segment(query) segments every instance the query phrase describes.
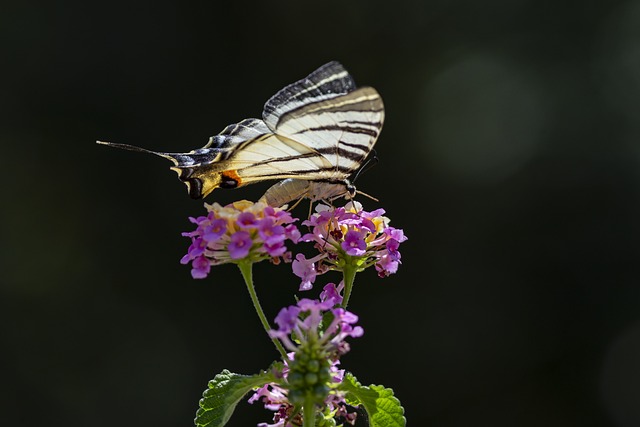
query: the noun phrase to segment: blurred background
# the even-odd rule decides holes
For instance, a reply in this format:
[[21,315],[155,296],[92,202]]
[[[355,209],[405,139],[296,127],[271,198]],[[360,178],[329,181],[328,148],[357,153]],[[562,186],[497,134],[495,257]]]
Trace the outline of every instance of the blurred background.
[[[403,264],[396,275],[380,280],[371,270],[358,275],[350,306],[366,329],[341,364],[366,384],[383,384],[396,390],[412,426],[640,426],[640,231],[638,225],[640,210],[640,1],[563,2],[520,0],[257,2],[114,1],[4,2],[0,8],[1,83],[0,104],[0,201],[0,424],[66,426],[190,425],[208,380],[224,368],[240,373],[256,373],[278,356],[257,320],[238,270],[230,265],[215,268],[208,279],[195,282],[180,261],[190,242],[179,233],[193,229],[187,218],[203,213],[202,201],[191,200],[165,160],[95,145],[96,139],[138,145],[160,151],[190,151],[231,123],[261,114],[263,104],[273,93],[333,59],[342,62],[359,84],[375,86],[385,100],[387,122],[376,147],[380,162],[358,179],[358,187],[381,201],[362,200],[367,210],[383,206],[395,227],[402,228],[410,239],[401,246]],[[299,283],[287,268],[262,263],[255,268],[256,287],[270,318],[291,301]],[[270,421],[270,413],[259,406],[240,403],[229,426],[250,426]],[[257,200],[269,184],[229,191],[217,190],[207,201]],[[318,283],[339,278],[326,275]]]

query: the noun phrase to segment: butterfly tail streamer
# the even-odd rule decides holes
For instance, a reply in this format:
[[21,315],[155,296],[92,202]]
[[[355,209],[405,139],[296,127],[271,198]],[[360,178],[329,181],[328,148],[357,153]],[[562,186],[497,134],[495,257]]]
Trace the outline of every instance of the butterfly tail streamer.
[[172,153],[158,152],[127,144],[100,141],[96,141],[98,144],[129,151],[151,154],[170,160],[174,165],[170,169],[176,172],[179,178],[187,187],[188,192],[191,198],[200,199],[206,196],[217,187],[232,188],[237,184],[233,179],[229,179],[220,173],[212,173],[212,171],[206,169],[203,165],[210,164],[214,158],[218,155],[218,150],[214,148],[205,148],[187,153]]
[[[143,148],[136,146],[127,144],[107,142],[101,141],[96,141],[97,144],[104,145],[111,147],[125,150],[130,151],[152,154],[157,156],[162,157],[171,161],[178,167],[185,166],[189,166],[194,163],[194,159],[190,156],[186,156],[185,153],[167,153],[154,151]],[[207,158],[211,157],[207,153]]]

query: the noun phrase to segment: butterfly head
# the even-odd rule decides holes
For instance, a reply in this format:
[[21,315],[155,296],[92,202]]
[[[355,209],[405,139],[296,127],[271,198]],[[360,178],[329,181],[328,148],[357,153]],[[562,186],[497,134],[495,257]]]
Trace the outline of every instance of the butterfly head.
[[345,194],[348,199],[352,199],[356,197],[357,191],[356,187],[350,182],[346,180],[345,185],[345,190],[346,190]]

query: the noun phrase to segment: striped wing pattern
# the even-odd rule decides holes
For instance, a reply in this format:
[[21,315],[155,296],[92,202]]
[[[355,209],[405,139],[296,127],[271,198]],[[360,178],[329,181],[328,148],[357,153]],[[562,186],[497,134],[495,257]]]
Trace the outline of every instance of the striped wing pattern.
[[370,152],[376,141],[382,125],[384,111],[381,99],[375,89],[368,87],[364,87],[347,94],[327,100],[313,103],[288,112],[281,116],[276,126],[276,134],[301,142],[329,160],[337,175],[347,176],[356,171]]
[[211,138],[210,143],[213,149],[221,153],[221,160],[229,161],[224,167],[231,165],[243,176],[248,180],[275,179],[283,177],[288,174],[295,175],[303,171],[316,169],[330,166],[327,160],[316,155],[313,150],[301,143],[287,138],[282,138],[270,131],[264,122],[258,119],[247,119],[242,122],[229,126],[219,134]]
[[[368,87],[356,88],[353,79],[340,63],[332,62],[324,65],[305,78],[282,89],[265,103],[262,119],[246,119],[238,123],[227,126],[222,132],[212,137],[205,146],[187,153],[171,153],[155,152],[123,144],[103,143],[115,147],[152,153],[170,159],[174,164],[173,168],[186,185],[192,198],[202,198],[217,188],[231,188],[264,180],[289,179],[331,183],[345,188],[349,186],[348,177],[359,168],[372,149],[381,130],[384,118],[384,110],[381,98],[375,89]],[[311,185],[288,184],[277,194],[296,194],[299,188],[316,188]],[[295,185],[296,191],[289,191],[289,185]],[[278,203],[283,203],[278,196]]]
[[275,132],[281,116],[300,107],[329,99],[352,92],[356,87],[354,80],[339,62],[332,61],[322,66],[305,78],[282,89],[268,100],[265,104],[263,114],[263,119],[271,130]]

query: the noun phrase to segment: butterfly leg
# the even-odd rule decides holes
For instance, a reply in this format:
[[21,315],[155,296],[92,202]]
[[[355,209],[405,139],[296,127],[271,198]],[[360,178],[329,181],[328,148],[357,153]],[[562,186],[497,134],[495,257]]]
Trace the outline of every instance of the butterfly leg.
[[306,196],[301,196],[303,197],[300,197],[294,202],[292,206],[287,209],[287,211],[291,212],[294,208],[298,206],[305,197]]

